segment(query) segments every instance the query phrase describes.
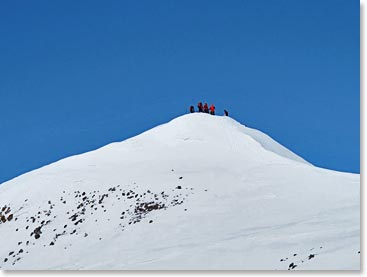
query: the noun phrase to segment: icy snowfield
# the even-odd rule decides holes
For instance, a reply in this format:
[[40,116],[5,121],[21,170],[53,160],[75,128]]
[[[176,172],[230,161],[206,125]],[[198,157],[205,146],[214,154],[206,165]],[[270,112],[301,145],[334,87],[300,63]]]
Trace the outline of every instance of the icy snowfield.
[[182,116],[128,140],[110,144],[95,151],[67,158],[16,178],[0,185],[0,265],[1,269],[225,269],[275,270],[346,269],[358,270],[360,266],[360,176],[356,174],[342,173],[314,167],[261,132],[244,126],[230,118],[203,114],[192,114]]

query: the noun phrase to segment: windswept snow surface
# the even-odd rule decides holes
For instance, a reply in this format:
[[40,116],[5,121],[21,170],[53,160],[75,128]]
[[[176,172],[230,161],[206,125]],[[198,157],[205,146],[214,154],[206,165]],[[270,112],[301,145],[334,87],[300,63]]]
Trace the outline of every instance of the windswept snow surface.
[[360,270],[360,175],[336,172],[315,167],[259,131],[245,127],[231,118],[197,113],[180,117],[123,142],[113,143],[94,151],[64,159],[6,182],[0,186],[0,233],[2,240],[0,251],[0,269],[182,269],[219,269],[278,270],[341,269]]

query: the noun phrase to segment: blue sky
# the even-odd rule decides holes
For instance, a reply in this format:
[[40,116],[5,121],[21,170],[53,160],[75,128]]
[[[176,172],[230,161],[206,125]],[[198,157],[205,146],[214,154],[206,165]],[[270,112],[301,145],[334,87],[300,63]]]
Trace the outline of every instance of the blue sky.
[[23,173],[71,155],[92,150],[111,142],[125,139],[185,113],[190,105],[202,101],[215,104],[220,114],[225,107],[235,119],[242,123],[265,132],[284,145],[317,166],[343,171],[358,172],[360,167],[359,44],[359,1],[342,0],[290,0],[176,1],[9,1],[0,3],[0,183]]

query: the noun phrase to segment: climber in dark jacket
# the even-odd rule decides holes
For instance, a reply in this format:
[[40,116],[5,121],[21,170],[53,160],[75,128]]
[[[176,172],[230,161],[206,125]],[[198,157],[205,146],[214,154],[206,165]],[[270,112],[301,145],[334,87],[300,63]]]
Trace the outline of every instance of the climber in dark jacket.
[[224,115],[227,116],[230,114],[228,112],[225,108],[224,110]]
[[205,103],[203,109],[205,113],[209,113],[209,110],[208,105],[209,104]]
[[198,112],[203,112],[203,107],[202,102],[199,102],[198,105]]
[[195,106],[190,106],[190,113],[194,113],[195,112],[194,107]]

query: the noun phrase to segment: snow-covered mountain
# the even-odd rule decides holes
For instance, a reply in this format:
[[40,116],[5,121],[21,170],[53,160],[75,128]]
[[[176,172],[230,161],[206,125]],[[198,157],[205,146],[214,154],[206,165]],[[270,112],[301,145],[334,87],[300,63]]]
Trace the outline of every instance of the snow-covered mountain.
[[360,175],[337,172],[315,167],[259,131],[245,127],[229,117],[214,116],[196,113],[182,116],[123,142],[113,143],[94,151],[70,157],[20,176],[0,185],[0,265],[1,269],[249,269],[273,270],[338,269],[360,269]]

